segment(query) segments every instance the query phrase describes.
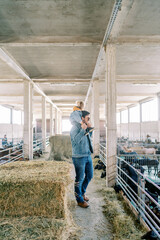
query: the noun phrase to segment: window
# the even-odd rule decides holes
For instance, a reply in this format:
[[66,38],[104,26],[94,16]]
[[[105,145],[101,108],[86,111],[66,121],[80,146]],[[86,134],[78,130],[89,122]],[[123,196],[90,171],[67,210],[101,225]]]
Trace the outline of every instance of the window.
[[13,110],[13,124],[21,124],[21,120],[22,122],[21,117],[21,111]]
[[4,123],[9,124],[11,120],[11,109],[9,108],[4,107],[0,105],[0,123]]
[[121,111],[121,122],[124,123],[128,123],[128,108],[127,110]]
[[130,122],[140,122],[140,106],[138,105],[134,107],[132,107],[129,109],[129,113],[130,119],[129,117]]
[[70,132],[72,126],[69,120],[70,119],[63,119],[62,122],[62,132]]
[[21,112],[22,116],[21,114],[22,120],[22,124],[24,124],[24,112],[23,111]]
[[157,98],[154,99],[145,103],[142,103],[142,120],[143,122],[148,121],[157,121],[158,119],[158,102]]
[[119,111],[116,115],[117,124],[120,124],[120,113]]

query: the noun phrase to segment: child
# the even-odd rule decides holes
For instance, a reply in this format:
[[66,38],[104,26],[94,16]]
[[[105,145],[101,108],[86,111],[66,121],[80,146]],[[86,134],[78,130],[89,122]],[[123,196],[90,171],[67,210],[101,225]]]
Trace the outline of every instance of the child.
[[[82,111],[84,107],[84,102],[82,101],[77,101],[76,104],[77,105],[73,107],[73,111],[70,116],[70,120],[72,125],[76,124],[77,123],[83,124],[82,119]],[[88,127],[86,130],[86,134],[84,135],[88,135],[89,133],[90,132],[91,132],[95,129],[92,127]]]

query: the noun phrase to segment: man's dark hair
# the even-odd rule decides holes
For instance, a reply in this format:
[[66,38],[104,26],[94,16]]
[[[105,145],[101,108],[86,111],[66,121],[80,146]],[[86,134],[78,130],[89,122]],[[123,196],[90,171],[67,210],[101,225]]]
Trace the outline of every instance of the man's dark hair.
[[84,110],[83,112],[82,110],[82,117],[85,118],[85,116],[89,115],[91,113],[89,112]]

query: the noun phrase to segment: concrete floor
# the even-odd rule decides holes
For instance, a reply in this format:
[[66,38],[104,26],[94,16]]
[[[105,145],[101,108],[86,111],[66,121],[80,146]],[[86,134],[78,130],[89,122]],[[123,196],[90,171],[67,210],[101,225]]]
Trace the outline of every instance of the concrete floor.
[[[93,178],[89,185],[87,190],[87,194],[86,194],[89,198],[90,207],[86,209],[80,208],[76,203],[74,196],[74,185],[72,184],[71,188],[72,191],[70,195],[71,201],[72,203],[70,211],[71,211],[73,218],[76,224],[80,227],[81,231],[81,234],[79,238],[81,240],[112,240],[112,228],[103,213],[103,209],[104,201],[102,194],[98,192],[99,186],[97,181],[96,178]],[[73,166],[72,169],[72,178],[74,181],[75,174]]]
[[[77,237],[74,239],[85,240],[112,240],[112,227],[108,221],[107,220],[103,213],[103,206],[105,203],[103,198],[104,198],[101,192],[98,192],[99,186],[99,181],[97,181],[97,176],[96,172],[94,177],[90,183],[87,190],[87,194],[86,194],[89,198],[90,207],[86,209],[81,208],[77,206],[74,195],[74,184],[75,172],[73,166],[71,162],[71,177],[73,181],[70,187],[68,196],[69,198],[69,204],[71,213],[74,221],[79,228],[78,230],[77,228],[78,235],[78,239]],[[50,147],[47,147],[46,153],[43,154],[41,158],[37,159],[40,160],[47,160],[49,156]]]

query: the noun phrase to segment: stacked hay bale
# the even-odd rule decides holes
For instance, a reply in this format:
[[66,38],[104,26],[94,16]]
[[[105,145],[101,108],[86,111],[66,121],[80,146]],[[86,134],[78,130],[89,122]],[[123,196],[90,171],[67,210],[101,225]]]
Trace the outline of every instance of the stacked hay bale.
[[56,136],[52,136],[49,138],[50,146],[50,155],[48,159],[49,160],[53,160],[60,161],[65,160],[71,158],[72,154],[72,152],[71,141],[70,136],[66,135],[54,135]]
[[17,162],[2,166],[0,170],[0,216],[1,220],[0,227],[0,239],[6,239],[4,240],[15,239],[67,239],[69,235],[69,229],[71,224],[71,220],[67,206],[67,187],[71,181],[70,178],[70,164],[61,162],[28,161],[30,162]]

